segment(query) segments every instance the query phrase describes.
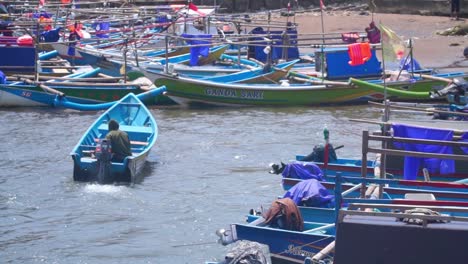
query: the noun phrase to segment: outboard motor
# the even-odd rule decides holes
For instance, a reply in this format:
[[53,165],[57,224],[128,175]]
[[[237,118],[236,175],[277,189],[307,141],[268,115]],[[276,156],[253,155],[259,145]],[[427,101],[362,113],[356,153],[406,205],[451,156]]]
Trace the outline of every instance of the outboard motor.
[[464,103],[460,101],[460,96],[461,96],[465,95],[468,89],[468,82],[465,80],[461,78],[455,78],[452,83],[451,83],[444,88],[440,90],[431,91],[430,93],[430,97],[435,99],[436,98],[440,98],[445,97],[450,95],[454,98],[449,98],[450,103],[459,104],[464,104]]
[[104,139],[102,139],[98,144],[96,148],[97,168],[97,179],[98,183],[104,184],[105,183],[111,182],[111,165],[112,153],[111,144],[110,140]]
[[[325,158],[325,145],[322,144],[314,146],[313,151],[312,153],[302,159],[301,161],[303,161],[324,162]],[[339,146],[335,148],[331,145],[333,144],[328,144],[328,162],[336,162],[338,158],[337,157],[335,150],[336,150],[343,147],[344,146]]]

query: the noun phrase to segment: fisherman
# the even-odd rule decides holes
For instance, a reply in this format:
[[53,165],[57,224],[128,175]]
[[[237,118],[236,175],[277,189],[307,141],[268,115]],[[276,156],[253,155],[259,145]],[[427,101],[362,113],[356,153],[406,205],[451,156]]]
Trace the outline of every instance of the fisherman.
[[128,134],[124,131],[120,130],[118,122],[112,119],[108,122],[108,128],[109,132],[106,136],[106,139],[111,141],[112,157],[112,161],[117,162],[121,162],[128,156],[132,155],[131,149],[131,145]]

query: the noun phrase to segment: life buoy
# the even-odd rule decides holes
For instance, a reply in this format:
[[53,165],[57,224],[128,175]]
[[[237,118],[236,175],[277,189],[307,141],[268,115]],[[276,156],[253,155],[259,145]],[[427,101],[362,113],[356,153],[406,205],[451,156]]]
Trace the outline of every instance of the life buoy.
[[361,65],[368,61],[372,56],[370,48],[370,44],[367,42],[363,42],[361,43],[355,43],[348,46],[348,51],[350,59],[349,63],[352,67],[353,66]]

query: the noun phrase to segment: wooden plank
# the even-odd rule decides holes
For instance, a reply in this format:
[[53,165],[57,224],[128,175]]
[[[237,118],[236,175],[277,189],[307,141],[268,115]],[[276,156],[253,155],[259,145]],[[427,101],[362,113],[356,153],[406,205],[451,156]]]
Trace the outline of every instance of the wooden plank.
[[148,142],[140,141],[131,141],[129,142],[133,145],[138,145],[147,146],[148,144]]
[[[148,145],[148,142],[140,141],[131,141],[129,142],[133,145],[137,145],[146,146]],[[99,138],[95,138],[94,141],[98,143],[100,140]]]

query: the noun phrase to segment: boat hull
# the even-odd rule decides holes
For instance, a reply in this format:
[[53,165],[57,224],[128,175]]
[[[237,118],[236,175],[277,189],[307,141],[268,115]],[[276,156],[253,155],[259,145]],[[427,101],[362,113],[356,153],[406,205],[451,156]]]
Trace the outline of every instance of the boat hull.
[[[47,86],[54,89],[59,92],[64,93],[68,101],[84,104],[93,104],[107,102],[112,102],[120,99],[130,93],[139,94],[146,92],[146,90],[141,89],[136,85],[117,85],[113,86],[105,85],[100,86],[98,85],[87,86],[79,85],[70,85],[70,83],[66,83],[62,85],[59,83],[47,83]],[[44,106],[55,106],[55,101],[56,95],[47,92],[38,86],[20,83],[18,84],[10,84],[0,85],[0,107],[21,107]],[[142,101],[147,105],[163,105],[174,104],[174,102],[167,97],[162,95],[155,95],[157,96],[147,97]]]
[[[71,152],[74,167],[73,172],[73,179],[77,181],[105,183],[121,182],[130,183],[139,183],[142,179],[142,174],[148,154],[155,143],[157,136],[157,124],[150,112],[132,92],[115,104],[100,116],[88,129]],[[105,138],[108,132],[108,123],[111,119],[116,120],[120,125],[120,130],[124,131],[128,134],[131,145],[132,156],[127,156],[123,161],[119,162],[115,161],[107,162],[100,161],[97,151],[99,142]]]
[[285,260],[295,263],[303,263],[306,257],[312,257],[329,244],[335,240],[335,236],[317,233],[309,233],[284,230],[274,228],[262,227],[240,224],[233,224],[230,231],[235,236],[235,240],[245,240],[254,241],[263,244],[268,245],[272,259]]
[[[285,106],[300,106],[346,104],[366,103],[369,101],[382,101],[385,97],[384,92],[372,89],[368,87],[347,85],[330,87],[326,85],[293,85],[289,86],[232,84],[218,83],[179,77],[152,78],[149,75],[150,79],[155,80],[156,85],[165,85],[167,88],[168,96],[175,101],[186,105],[197,104],[220,105],[237,105],[270,106],[274,105]],[[399,90],[401,93],[397,95],[387,94],[387,99],[394,101],[404,101],[409,100],[426,101],[430,101],[428,86],[424,84],[412,85],[410,89],[420,90],[426,88],[427,94],[421,94],[417,97],[409,93],[405,93],[406,90]],[[409,83],[400,82],[395,89],[411,84]]]

